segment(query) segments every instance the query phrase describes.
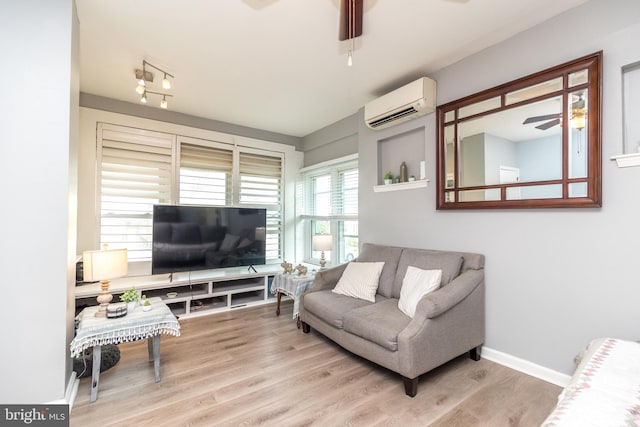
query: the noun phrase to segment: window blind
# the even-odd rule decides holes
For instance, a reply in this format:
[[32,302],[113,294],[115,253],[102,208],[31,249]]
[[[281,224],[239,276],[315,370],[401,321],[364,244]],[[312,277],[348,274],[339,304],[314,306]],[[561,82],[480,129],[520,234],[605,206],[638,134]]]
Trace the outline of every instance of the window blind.
[[174,137],[173,135],[118,126],[100,124],[99,134],[101,147],[99,181],[101,198],[100,202],[100,241],[114,248],[128,248],[129,259],[151,258],[152,224],[152,208],[154,204],[170,202],[173,161],[172,153]]
[[281,195],[283,169],[281,156],[272,156],[251,152],[239,151],[239,204],[252,206],[265,207],[267,211],[266,254],[267,261],[281,258],[282,249],[281,244],[283,214],[282,209],[282,193]]
[[216,148],[184,143],[180,144],[180,204],[214,205],[229,205],[231,198],[231,178],[233,162],[233,151],[229,149]]
[[303,173],[304,200],[297,205],[302,209],[301,219],[329,220],[358,220],[358,170],[356,161],[350,161],[329,167],[319,168]]

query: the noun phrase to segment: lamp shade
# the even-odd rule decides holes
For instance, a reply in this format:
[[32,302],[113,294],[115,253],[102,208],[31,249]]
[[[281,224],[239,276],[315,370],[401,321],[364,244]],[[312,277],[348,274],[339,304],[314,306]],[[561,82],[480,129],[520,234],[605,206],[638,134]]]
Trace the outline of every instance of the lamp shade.
[[313,235],[312,240],[312,249],[315,251],[332,251],[332,236],[328,234],[316,234],[318,235]]
[[128,258],[127,249],[115,249],[111,250],[83,251],[83,280],[89,282],[93,281],[106,280],[126,276],[128,272]]

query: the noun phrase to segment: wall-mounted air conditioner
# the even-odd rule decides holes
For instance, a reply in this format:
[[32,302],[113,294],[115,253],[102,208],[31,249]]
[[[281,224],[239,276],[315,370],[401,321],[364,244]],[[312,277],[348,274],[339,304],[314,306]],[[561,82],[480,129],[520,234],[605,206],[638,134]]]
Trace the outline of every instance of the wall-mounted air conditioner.
[[436,106],[436,82],[426,77],[424,77],[399,88],[368,103],[365,106],[364,113],[366,125],[372,129],[382,129],[434,111]]

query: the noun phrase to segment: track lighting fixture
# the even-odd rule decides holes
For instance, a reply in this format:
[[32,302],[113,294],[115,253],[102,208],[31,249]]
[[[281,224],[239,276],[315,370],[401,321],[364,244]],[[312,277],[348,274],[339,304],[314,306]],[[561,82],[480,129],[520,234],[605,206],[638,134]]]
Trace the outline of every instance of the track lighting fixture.
[[143,103],[147,103],[147,95],[150,94],[155,95],[162,96],[162,100],[160,102],[160,107],[164,109],[168,109],[167,97],[171,97],[172,95],[163,93],[146,90],[145,90],[142,96],[140,101]]
[[166,98],[172,96],[172,95],[148,90],[148,86],[147,83],[153,83],[154,77],[150,71],[147,71],[147,66],[155,69],[164,74],[161,85],[163,89],[171,89],[171,82],[168,78],[174,78],[173,75],[163,70],[144,60],[143,59],[142,69],[135,69],[135,75],[137,82],[136,92],[142,96],[140,100],[143,104],[147,102],[147,94],[155,94],[163,97],[160,103],[160,108],[166,109],[168,106]]

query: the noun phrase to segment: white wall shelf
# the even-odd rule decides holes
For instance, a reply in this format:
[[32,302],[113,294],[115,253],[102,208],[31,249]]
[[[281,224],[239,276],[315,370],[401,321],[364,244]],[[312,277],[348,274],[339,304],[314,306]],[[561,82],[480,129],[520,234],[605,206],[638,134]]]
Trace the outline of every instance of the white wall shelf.
[[373,187],[374,192],[384,192],[393,191],[406,190],[420,188],[424,188],[428,186],[429,179],[425,179],[423,180],[419,180],[406,182],[402,183],[398,183],[383,185],[377,185]]
[[640,153],[629,153],[631,154],[626,154],[613,156],[609,159],[616,161],[619,168],[636,166],[640,166]]

